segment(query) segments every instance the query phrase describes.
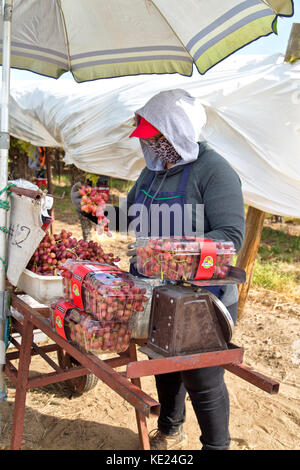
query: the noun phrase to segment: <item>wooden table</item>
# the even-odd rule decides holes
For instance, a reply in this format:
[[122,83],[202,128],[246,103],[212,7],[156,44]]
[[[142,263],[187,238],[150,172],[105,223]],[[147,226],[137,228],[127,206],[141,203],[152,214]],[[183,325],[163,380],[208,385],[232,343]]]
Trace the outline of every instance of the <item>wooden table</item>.
[[[147,349],[146,340],[133,340],[126,352],[118,354],[114,357],[104,360],[91,353],[84,352],[71,343],[66,341],[55,331],[51,328],[48,308],[32,308],[19,298],[16,292],[11,292],[11,305],[23,315],[23,320],[12,319],[13,331],[20,333],[22,339],[20,344],[12,337],[12,342],[17,351],[7,352],[4,372],[16,387],[11,440],[11,449],[16,450],[21,449],[27,390],[59,382],[72,380],[92,374],[96,376],[135,408],[138,429],[141,449],[146,450],[150,449],[146,420],[150,415],[159,416],[160,404],[149,395],[143,392],[141,388],[140,377],[219,365],[256,386],[270,393],[277,393],[279,389],[279,384],[271,379],[254,371],[242,364],[243,358],[243,349],[232,344],[228,345],[228,350],[172,357],[163,357],[152,353]],[[32,355],[39,355],[52,367],[53,371],[33,378],[29,378],[30,363]],[[65,352],[79,363],[73,367],[63,367],[51,359],[47,354],[54,351]],[[38,328],[54,343],[40,346],[34,343],[34,332]],[[137,360],[137,346],[141,346],[141,352],[151,355],[151,360]],[[121,366],[126,366],[126,372],[118,372],[114,369]],[[20,359],[17,368],[11,362],[16,359]]]

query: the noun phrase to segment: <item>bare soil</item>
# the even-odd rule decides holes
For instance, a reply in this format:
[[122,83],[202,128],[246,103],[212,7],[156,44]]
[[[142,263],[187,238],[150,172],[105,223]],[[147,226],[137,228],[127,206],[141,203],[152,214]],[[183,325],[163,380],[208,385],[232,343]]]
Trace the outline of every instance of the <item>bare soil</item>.
[[[251,289],[243,316],[238,322],[234,332],[233,343],[245,348],[244,364],[280,382],[279,394],[270,395],[229,372],[225,374],[231,402],[230,429],[232,440],[231,450],[295,450],[300,448],[299,436],[300,414],[299,390],[300,341],[299,336],[300,314],[300,305],[291,301],[281,294],[263,289]],[[103,383],[99,381],[96,387],[80,396],[73,396],[65,382],[29,391],[27,395],[22,449],[45,450],[74,449],[124,450],[139,449],[139,441],[134,408]],[[14,387],[7,379],[8,400],[1,404],[1,419],[0,448],[5,449],[9,448],[15,391]],[[187,450],[196,450],[201,448],[199,441],[200,430],[189,399],[187,398],[187,418],[185,427],[188,437]],[[112,239],[106,239],[103,243],[107,252],[112,251],[122,256],[121,267],[128,268],[128,260],[125,255],[128,242],[115,235]],[[33,356],[30,369],[32,376],[50,370],[49,366],[40,358]],[[157,399],[154,377],[142,378],[142,389]],[[56,221],[56,232],[64,227],[73,231],[75,236],[81,237],[79,224],[74,228],[74,219],[67,222]],[[149,431],[156,428],[156,419],[150,418],[147,422]],[[138,353],[141,360],[146,357]]]

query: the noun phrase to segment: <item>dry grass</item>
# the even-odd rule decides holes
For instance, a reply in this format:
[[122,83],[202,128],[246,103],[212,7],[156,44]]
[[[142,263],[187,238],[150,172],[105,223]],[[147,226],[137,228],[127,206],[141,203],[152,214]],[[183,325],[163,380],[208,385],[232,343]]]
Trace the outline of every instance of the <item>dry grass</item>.
[[298,297],[293,298],[293,294],[287,293],[287,294],[263,288],[253,288],[249,290],[247,302],[248,300],[253,306],[262,305],[270,307],[270,312],[288,312],[288,314],[300,318],[300,302]]

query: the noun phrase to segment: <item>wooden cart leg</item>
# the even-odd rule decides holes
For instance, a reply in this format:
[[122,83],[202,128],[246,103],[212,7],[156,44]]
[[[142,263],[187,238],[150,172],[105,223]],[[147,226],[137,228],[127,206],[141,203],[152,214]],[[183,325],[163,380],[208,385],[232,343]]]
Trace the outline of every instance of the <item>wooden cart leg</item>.
[[[150,450],[150,445],[148,432],[147,428],[146,417],[141,413],[137,410],[136,411],[136,417],[139,435],[141,449],[144,450]],[[130,361],[135,362],[133,361],[137,361],[136,345],[132,342],[129,347],[129,353]],[[141,388],[141,382],[139,378],[134,378],[130,380],[132,381],[132,383],[140,388]]]
[[14,405],[13,423],[12,427],[11,446],[11,450],[20,450],[22,443],[22,439],[24,419],[26,398],[29,370],[31,359],[31,350],[33,338],[33,324],[25,319],[23,325],[22,337],[21,344],[18,368],[17,377],[16,393]]

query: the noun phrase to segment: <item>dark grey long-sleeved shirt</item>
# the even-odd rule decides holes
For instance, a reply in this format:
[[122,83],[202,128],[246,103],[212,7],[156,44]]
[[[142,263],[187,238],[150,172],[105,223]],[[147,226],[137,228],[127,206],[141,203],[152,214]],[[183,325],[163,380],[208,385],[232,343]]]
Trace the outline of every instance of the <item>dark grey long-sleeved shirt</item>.
[[[236,251],[239,251],[243,242],[245,222],[244,217],[244,205],[241,187],[241,183],[239,177],[226,160],[213,150],[206,143],[202,142],[199,145],[199,152],[198,159],[191,163],[192,167],[187,183],[186,192],[186,204],[192,204],[193,215],[193,219],[195,219],[196,204],[204,204],[204,237],[215,240],[233,241]],[[160,188],[160,192],[172,192],[176,190],[184,167],[184,165],[172,167],[168,170],[155,171],[156,176],[150,191],[155,192],[163,182]],[[139,192],[142,185],[148,181],[152,171],[146,167],[143,171],[128,195],[127,200],[128,209],[133,204]]]
[[[198,158],[192,164],[192,169],[187,180],[186,193],[186,204],[192,204],[192,210],[193,220],[195,216],[195,204],[204,204],[204,233],[204,237],[215,240],[233,241],[237,253],[241,248],[243,243],[245,227],[244,204],[241,186],[240,178],[226,160],[202,141],[199,145]],[[166,170],[156,171],[154,180],[151,189],[154,193],[161,185],[159,192],[173,192],[177,187],[185,165],[179,165]],[[129,193],[127,199],[127,209],[134,203],[142,185],[148,181],[152,172],[146,166]],[[225,285],[223,289],[223,295],[221,299],[225,306],[232,305],[238,301],[237,285]]]

